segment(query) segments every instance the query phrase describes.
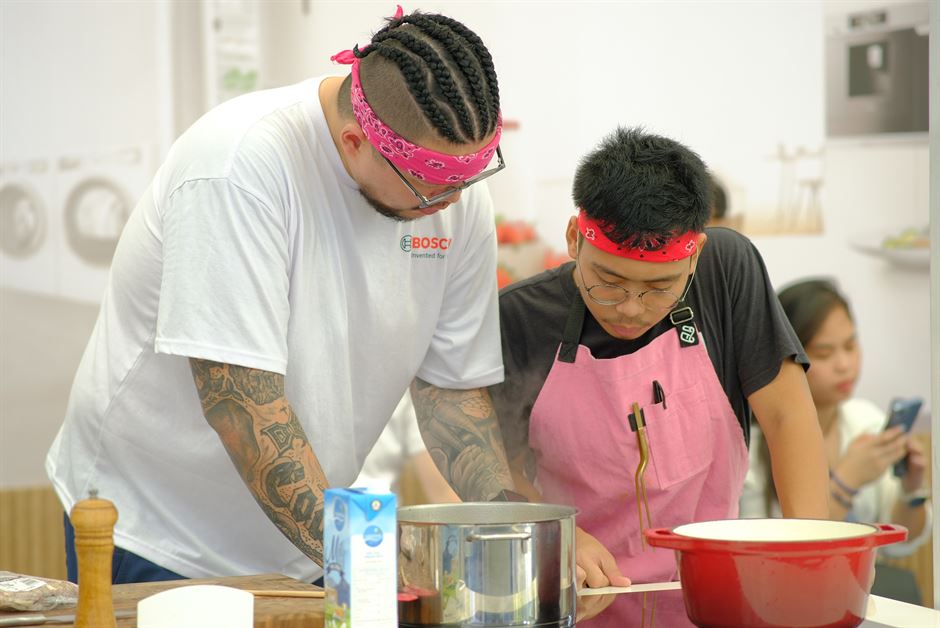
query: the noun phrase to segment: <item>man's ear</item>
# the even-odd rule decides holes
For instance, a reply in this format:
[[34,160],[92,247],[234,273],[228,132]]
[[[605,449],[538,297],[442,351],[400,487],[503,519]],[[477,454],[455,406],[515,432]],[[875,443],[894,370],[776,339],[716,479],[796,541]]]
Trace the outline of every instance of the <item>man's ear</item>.
[[566,239],[569,256],[573,259],[577,259],[578,247],[578,241],[580,234],[577,223],[577,216],[572,216],[570,219],[566,229]]
[[353,122],[347,122],[340,131],[339,138],[339,145],[345,156],[349,159],[357,157],[363,150],[367,150],[370,146],[359,125]]
[[696,246],[695,258],[693,262],[692,271],[693,273],[695,271],[701,252],[705,245],[707,241],[707,235],[703,232],[697,235],[695,240]]

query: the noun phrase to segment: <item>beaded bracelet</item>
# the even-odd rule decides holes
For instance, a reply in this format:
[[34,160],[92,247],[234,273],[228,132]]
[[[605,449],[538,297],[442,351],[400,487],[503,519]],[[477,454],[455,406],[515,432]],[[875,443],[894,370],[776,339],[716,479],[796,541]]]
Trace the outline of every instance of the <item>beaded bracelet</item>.
[[857,495],[859,489],[853,489],[846,485],[834,472],[830,469],[829,474],[830,479],[835,482],[835,484],[847,494],[851,497]]

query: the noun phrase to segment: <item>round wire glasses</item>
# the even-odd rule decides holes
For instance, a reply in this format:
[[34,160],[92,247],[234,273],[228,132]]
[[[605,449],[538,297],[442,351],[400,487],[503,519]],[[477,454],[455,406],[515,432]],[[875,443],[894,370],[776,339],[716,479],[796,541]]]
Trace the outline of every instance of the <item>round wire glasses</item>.
[[[576,260],[582,283],[589,297],[596,303],[607,306],[619,305],[628,299],[632,295],[636,297],[644,307],[655,310],[666,311],[673,309],[679,302],[685,299],[691,286],[694,275],[691,270],[693,256],[689,256],[689,278],[681,296],[667,290],[652,289],[640,292],[631,291],[618,285],[601,282],[588,287],[583,275],[580,260]],[[577,255],[580,257],[580,247]]]

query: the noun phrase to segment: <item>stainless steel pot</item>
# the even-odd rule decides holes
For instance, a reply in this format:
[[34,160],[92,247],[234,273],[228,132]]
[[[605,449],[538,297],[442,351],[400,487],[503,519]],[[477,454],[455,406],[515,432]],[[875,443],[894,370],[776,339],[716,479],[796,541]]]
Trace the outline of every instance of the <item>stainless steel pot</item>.
[[399,544],[399,625],[404,626],[574,626],[576,600],[575,551],[575,508],[546,504],[510,503],[460,503],[404,507],[398,510]]

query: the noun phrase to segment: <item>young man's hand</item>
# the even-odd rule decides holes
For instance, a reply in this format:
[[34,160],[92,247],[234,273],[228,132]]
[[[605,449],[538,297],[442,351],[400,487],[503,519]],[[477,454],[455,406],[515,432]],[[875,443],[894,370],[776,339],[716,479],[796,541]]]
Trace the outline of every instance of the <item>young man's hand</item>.
[[576,531],[577,585],[579,589],[585,586],[592,588],[610,586],[629,586],[631,582],[629,578],[623,576],[612,555],[603,544],[594,537],[578,527]]

